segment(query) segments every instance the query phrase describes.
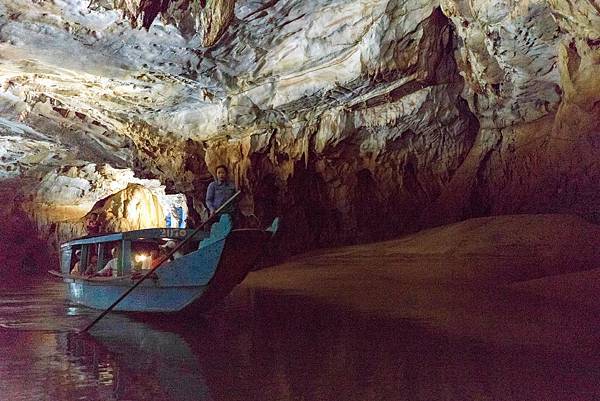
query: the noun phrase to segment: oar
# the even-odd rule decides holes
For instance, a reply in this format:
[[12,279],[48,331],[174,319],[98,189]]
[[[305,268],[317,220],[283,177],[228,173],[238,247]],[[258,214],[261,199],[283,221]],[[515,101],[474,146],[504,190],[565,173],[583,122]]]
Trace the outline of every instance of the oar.
[[206,224],[212,220],[242,192],[238,191],[224,203],[205,221],[197,228],[193,231],[194,232],[178,244],[167,254],[158,259],[155,264],[153,261],[154,267],[136,282],[111,305],[98,316],[95,320],[78,332],[83,333],[87,331],[92,327],[106,315],[142,282],[149,277],[166,261],[177,251],[200,231]]

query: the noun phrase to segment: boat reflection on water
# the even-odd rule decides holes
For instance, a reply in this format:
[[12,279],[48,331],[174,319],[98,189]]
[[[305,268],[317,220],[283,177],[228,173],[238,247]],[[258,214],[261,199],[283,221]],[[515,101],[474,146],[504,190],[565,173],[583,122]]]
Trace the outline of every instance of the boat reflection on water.
[[548,347],[543,344],[499,343],[485,342],[472,338],[446,335],[423,321],[392,319],[374,310],[353,310],[342,305],[327,304],[298,294],[269,289],[238,288],[220,304],[204,315],[135,315],[110,313],[85,335],[73,334],[75,328],[80,328],[97,316],[95,311],[63,302],[60,283],[42,283],[5,292],[4,303],[0,302],[0,401],[55,401],[60,400],[119,401],[202,401],[341,400],[348,401],[449,400],[555,401],[599,399],[600,385],[597,379],[600,364],[598,348]]
[[[113,398],[117,400],[183,400],[208,401],[212,399],[209,395],[197,357],[183,337],[176,332],[159,330],[146,323],[134,320],[123,315],[113,315],[98,324],[91,334],[67,334],[59,338],[59,347],[64,347],[69,359],[80,364],[79,371],[89,379],[95,380],[99,386],[111,388]],[[170,328],[177,331],[177,325]]]
[[589,359],[536,347],[486,344],[472,339],[440,336],[429,330],[426,323],[407,320],[393,320],[325,305],[300,296],[269,291],[255,291],[239,289],[209,315],[194,318],[173,316],[141,321],[120,315],[113,316],[93,331],[93,344],[111,355],[97,355],[98,378],[112,379],[116,400],[223,400],[234,401],[267,400],[453,400],[481,399],[510,400],[562,400],[566,388],[571,389],[570,399],[584,399],[598,389]]

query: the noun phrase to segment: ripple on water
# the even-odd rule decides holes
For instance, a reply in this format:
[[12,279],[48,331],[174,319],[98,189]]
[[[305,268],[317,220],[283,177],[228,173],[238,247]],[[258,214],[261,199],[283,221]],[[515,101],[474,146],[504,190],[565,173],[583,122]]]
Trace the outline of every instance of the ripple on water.
[[22,287],[18,290],[11,288],[0,292],[0,327],[6,329],[26,331],[67,332],[76,330],[89,319],[89,315],[94,312],[89,309],[69,304],[66,300],[65,291],[63,284],[55,281],[44,282],[34,281],[24,281]]

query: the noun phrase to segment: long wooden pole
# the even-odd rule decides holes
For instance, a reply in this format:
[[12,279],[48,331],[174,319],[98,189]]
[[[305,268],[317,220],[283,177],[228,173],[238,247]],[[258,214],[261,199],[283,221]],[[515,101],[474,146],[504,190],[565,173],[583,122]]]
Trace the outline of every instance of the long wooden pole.
[[236,198],[242,193],[238,191],[224,203],[205,221],[197,228],[193,231],[194,232],[174,247],[168,254],[164,255],[155,262],[153,260],[153,268],[145,274],[140,280],[136,282],[111,305],[98,316],[98,317],[79,332],[82,333],[86,332],[105,316],[107,314],[141,283],[149,277],[167,260],[186,243],[196,235],[207,223],[211,221],[226,207]]

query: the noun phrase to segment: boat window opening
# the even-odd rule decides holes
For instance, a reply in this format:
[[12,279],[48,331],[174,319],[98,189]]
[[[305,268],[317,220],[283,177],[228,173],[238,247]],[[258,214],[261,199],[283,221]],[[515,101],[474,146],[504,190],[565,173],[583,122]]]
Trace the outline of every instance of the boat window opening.
[[157,240],[139,240],[131,242],[131,263],[133,270],[146,270],[151,268],[153,261],[159,258],[160,254],[159,244]]
[[62,247],[60,253],[60,269],[61,273],[66,274],[68,274],[70,271],[72,251],[73,250],[69,247]]
[[98,271],[98,263],[99,259],[98,257],[99,247],[95,244],[92,244],[85,246],[86,250],[84,258],[80,263],[83,274],[87,276],[93,274]]
[[80,246],[75,246],[70,249],[70,259],[68,263],[68,269],[66,273],[73,275],[79,275],[83,272],[81,271],[82,247]]
[[[162,238],[160,246],[161,251],[161,255],[166,255],[170,253],[181,241],[181,239]],[[190,246],[190,242],[198,242],[196,241],[188,241],[172,255],[171,254],[170,260],[176,259],[186,254],[195,249]]]
[[98,259],[96,265],[91,267],[91,271],[95,272],[99,271],[101,268],[105,266],[108,261],[111,257],[110,252],[112,245],[109,243],[100,243],[96,244],[97,252]]
[[79,253],[79,258],[78,262],[79,266],[79,274],[84,274],[88,264],[90,257],[91,252],[94,250],[90,249],[90,245],[85,244],[81,246],[81,249]]
[[[95,264],[95,269],[93,266],[92,269],[94,270],[93,273],[97,273],[106,267],[107,264],[114,258],[113,254],[113,250],[117,248],[121,248],[121,241],[111,241],[109,242],[104,242],[98,243],[96,247],[97,249],[98,258]],[[118,265],[122,264],[122,252],[119,252],[118,255],[119,261]],[[120,275],[119,273],[115,275]],[[117,269],[118,271],[121,269]]]

